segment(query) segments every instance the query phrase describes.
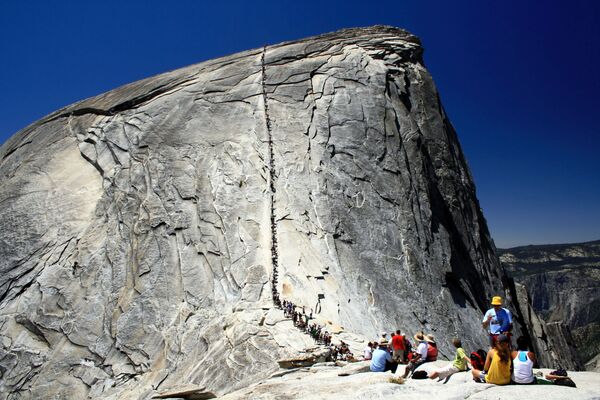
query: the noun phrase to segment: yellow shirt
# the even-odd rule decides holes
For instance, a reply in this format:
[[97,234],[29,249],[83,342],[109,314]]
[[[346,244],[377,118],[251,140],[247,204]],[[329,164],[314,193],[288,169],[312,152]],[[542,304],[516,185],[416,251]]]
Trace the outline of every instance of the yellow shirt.
[[500,385],[504,385],[510,383],[511,376],[510,365],[510,359],[505,363],[501,361],[497,351],[494,350],[494,352],[489,370],[485,377],[487,383],[495,384]]

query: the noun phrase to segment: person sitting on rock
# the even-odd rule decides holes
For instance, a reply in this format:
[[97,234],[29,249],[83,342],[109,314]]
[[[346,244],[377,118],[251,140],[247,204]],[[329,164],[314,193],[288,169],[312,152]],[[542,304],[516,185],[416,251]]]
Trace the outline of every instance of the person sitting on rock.
[[367,346],[364,350],[363,357],[364,360],[372,360],[373,346],[372,342],[368,342]]
[[399,364],[393,361],[390,353],[388,348],[389,344],[386,339],[382,338],[379,343],[378,347],[373,353],[370,368],[371,372],[381,372],[392,371],[392,373],[395,373],[398,365]]
[[513,366],[512,381],[517,384],[532,384],[536,382],[533,372],[533,368],[537,361],[535,354],[528,350],[528,344],[527,340],[524,336],[520,336],[516,342],[517,346],[517,350],[512,352],[511,354]]
[[430,379],[434,379],[438,378],[441,380],[448,378],[453,374],[462,371],[466,371],[467,367],[467,364],[470,364],[470,360],[462,346],[461,339],[455,338],[451,341],[456,348],[456,354],[454,360],[449,364],[446,367],[433,371],[430,376],[429,375]]
[[427,361],[427,342],[424,334],[422,333],[415,334],[414,337],[418,344],[416,352],[414,352],[406,368],[404,373],[403,378],[407,378],[414,370]]
[[338,347],[334,345],[335,346],[331,346],[331,357],[333,361],[335,361],[337,360],[339,356]]
[[353,359],[353,355],[348,346],[345,342],[341,341],[338,351],[340,357],[338,358],[343,361],[344,361]]
[[437,344],[435,341],[434,336],[430,334],[431,335],[425,335],[425,339],[427,342],[427,361],[436,361],[437,359],[438,353]]
[[505,334],[500,334],[496,339],[494,348],[490,349],[487,355],[485,363],[484,370],[473,369],[472,371],[473,379],[478,382],[482,382],[500,385],[505,385],[510,383],[511,379],[511,352],[509,348],[509,339]]
[[507,309],[502,307],[502,298],[499,296],[494,296],[491,302],[492,308],[485,313],[482,323],[483,328],[488,330],[490,341],[490,347],[493,348],[498,335],[503,334],[508,337],[510,347],[510,337],[513,325],[511,312]]

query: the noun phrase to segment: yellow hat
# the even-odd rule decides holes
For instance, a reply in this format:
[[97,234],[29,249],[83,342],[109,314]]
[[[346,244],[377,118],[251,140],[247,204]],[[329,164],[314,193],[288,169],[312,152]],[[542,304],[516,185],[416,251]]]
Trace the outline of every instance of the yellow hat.
[[502,298],[499,296],[494,296],[492,299],[491,305],[496,305],[501,306],[502,304]]

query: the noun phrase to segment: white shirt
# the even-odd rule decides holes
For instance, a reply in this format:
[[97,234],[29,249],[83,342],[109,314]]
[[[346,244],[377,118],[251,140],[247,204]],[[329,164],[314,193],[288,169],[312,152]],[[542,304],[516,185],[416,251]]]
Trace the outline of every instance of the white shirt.
[[513,380],[517,383],[526,384],[534,382],[533,367],[533,363],[531,359],[530,360],[527,351],[517,351],[517,357],[513,361],[514,370],[513,371]]
[[420,342],[417,348],[417,353],[420,354],[420,360],[426,360],[427,356],[427,343],[425,342]]
[[364,351],[364,359],[366,360],[370,360],[372,357],[372,348],[367,346]]

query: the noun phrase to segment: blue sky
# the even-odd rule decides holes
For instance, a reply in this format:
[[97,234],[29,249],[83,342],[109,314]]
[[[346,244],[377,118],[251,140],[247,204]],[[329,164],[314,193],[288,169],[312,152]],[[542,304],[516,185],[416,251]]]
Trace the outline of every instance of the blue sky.
[[600,239],[600,126],[597,119],[600,109],[600,2],[594,1],[414,1],[220,1],[30,1],[4,0],[0,4],[0,144],[20,129],[62,106],[112,89],[126,83],[208,59],[243,50],[349,27],[385,24],[403,27],[422,38],[425,49],[425,61],[437,84],[444,105],[456,129],[476,182],[479,200],[498,248],[535,243],[573,242]]

